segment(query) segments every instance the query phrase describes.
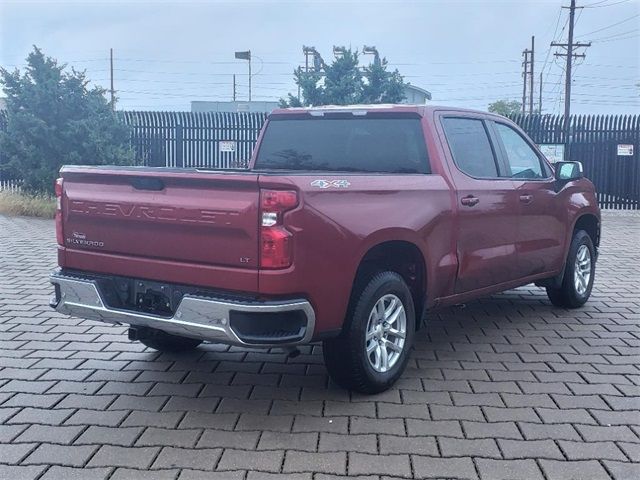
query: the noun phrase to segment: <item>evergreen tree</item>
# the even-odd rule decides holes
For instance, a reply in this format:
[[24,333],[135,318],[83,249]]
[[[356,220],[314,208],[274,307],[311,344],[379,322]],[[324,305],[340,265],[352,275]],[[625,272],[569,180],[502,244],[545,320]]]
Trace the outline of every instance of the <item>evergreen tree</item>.
[[494,113],[507,117],[516,115],[521,112],[522,106],[521,102],[515,101],[511,101],[502,99],[492,103],[488,107],[488,111]]
[[295,83],[299,86],[302,95],[300,100],[291,94],[279,101],[282,107],[330,105],[341,105],[371,103],[398,103],[404,99],[404,80],[397,69],[389,73],[387,60],[377,61],[372,64],[361,69],[359,65],[359,56],[357,51],[346,49],[341,56],[337,57],[330,65],[324,64],[322,71],[305,72],[300,68],[294,71]]
[[68,72],[66,66],[45,55],[36,46],[27,58],[27,65],[22,73],[17,69],[12,72],[0,68],[0,80],[7,98],[7,130],[0,133],[0,148],[2,152],[0,167],[0,174],[23,180],[23,188],[29,192],[52,192],[54,181],[62,164],[129,164],[133,162],[133,153],[129,146],[129,129],[117,120],[116,116],[106,99],[104,89],[97,87],[89,88],[85,73],[72,69]]

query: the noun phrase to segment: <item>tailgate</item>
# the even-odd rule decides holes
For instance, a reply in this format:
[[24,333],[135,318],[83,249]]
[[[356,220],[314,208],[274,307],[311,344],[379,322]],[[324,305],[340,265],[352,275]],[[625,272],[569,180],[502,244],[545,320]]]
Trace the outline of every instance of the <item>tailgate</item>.
[[258,217],[259,195],[257,175],[247,172],[216,172],[163,170],[141,167],[65,167],[61,172],[63,179],[63,234],[68,257],[77,251],[150,259],[192,264],[250,269],[258,269]]

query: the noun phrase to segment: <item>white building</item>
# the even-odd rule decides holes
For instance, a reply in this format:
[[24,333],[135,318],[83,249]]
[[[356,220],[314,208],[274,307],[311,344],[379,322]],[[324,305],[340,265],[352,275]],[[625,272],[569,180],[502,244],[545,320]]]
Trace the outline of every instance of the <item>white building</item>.
[[407,83],[404,90],[405,98],[401,103],[408,104],[422,105],[427,103],[427,101],[432,99],[432,96],[430,92],[426,90],[416,86]]

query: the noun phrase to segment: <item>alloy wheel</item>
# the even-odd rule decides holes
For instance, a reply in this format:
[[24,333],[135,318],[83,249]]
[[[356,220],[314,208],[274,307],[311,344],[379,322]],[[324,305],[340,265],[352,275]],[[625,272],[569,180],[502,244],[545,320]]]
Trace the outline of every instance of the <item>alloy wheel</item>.
[[583,244],[578,248],[574,268],[574,284],[576,291],[580,296],[585,295],[588,288],[591,276],[591,254],[589,248]]
[[367,325],[365,346],[367,359],[375,371],[383,373],[389,371],[398,361],[403,351],[405,344],[407,323],[405,307],[399,297],[393,294],[386,294],[377,301],[370,313]]

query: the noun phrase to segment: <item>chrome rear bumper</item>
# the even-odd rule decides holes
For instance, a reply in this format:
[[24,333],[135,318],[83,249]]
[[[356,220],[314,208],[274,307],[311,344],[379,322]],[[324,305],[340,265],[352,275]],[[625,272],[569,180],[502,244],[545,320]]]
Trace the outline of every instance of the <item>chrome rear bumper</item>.
[[[96,281],[67,275],[57,271],[50,276],[50,282],[56,286],[56,294],[50,303],[55,310],[64,314],[109,323],[155,328],[172,334],[214,342],[253,347],[288,347],[309,343],[313,336],[315,324],[315,313],[309,302],[305,299],[286,301],[260,302],[238,302],[187,294],[183,296],[172,317],[159,316],[143,312],[114,308],[107,305]],[[277,338],[255,341],[246,341],[239,337],[243,336],[234,330],[231,319],[234,314],[255,314],[255,321],[260,321],[260,314],[290,314],[303,315],[306,320],[298,338],[287,338],[280,342]]]

